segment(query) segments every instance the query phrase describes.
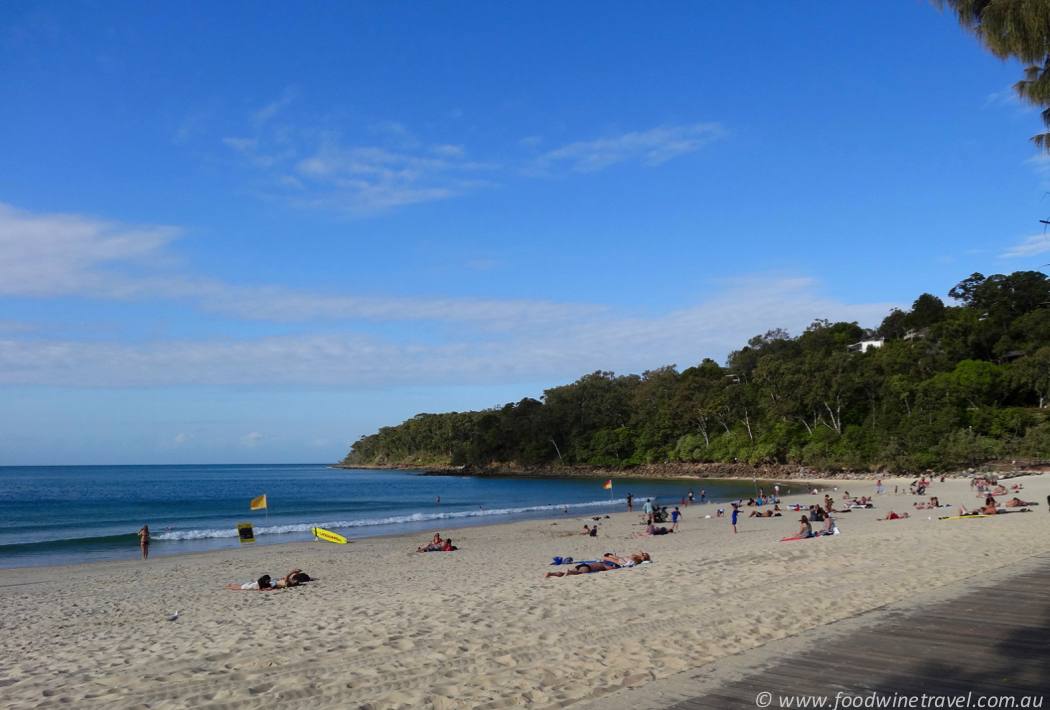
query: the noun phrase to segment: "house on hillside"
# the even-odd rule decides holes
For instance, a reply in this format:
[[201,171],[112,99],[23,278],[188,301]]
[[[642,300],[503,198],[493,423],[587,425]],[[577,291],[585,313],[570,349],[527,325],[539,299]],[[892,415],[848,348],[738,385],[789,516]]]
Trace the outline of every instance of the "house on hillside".
[[873,348],[881,348],[884,344],[884,339],[881,338],[876,340],[868,340],[859,342],[848,346],[848,352],[852,353],[857,352],[864,353]]

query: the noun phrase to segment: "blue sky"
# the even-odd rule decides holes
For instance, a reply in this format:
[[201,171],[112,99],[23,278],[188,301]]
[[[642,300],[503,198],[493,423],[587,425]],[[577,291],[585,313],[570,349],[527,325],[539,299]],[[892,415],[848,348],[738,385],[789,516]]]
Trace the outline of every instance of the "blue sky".
[[1050,214],[1046,165],[1026,139],[1041,129],[1037,111],[1019,105],[1009,90],[1021,67],[994,59],[930,4],[910,0],[896,3],[424,3],[14,3],[0,17],[0,464],[287,462],[339,460],[355,438],[424,411],[478,409],[517,400],[599,369],[624,373],[724,356],[756,334],[778,325],[796,334],[817,317],[875,326],[891,307],[910,304],[924,290],[942,296],[966,275],[1040,268],[1050,257],[1038,220]]

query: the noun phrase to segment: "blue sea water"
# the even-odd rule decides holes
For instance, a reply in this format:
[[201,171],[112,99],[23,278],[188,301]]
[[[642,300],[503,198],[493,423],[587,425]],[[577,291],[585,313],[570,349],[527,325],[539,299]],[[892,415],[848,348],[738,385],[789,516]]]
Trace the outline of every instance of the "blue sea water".
[[[665,505],[680,501],[691,487],[698,497],[702,487],[714,501],[723,501],[754,495],[752,482],[615,478],[612,495],[601,487],[606,479],[479,478],[463,476],[422,476],[414,472],[331,469],[322,464],[295,465],[95,466],[47,467],[0,467],[0,568],[61,564],[139,557],[137,530],[148,523],[151,534],[150,556],[237,547],[236,523],[253,522],[258,545],[312,539],[309,529],[317,525],[351,538],[565,516],[566,506],[572,515],[595,515],[624,510],[627,492],[644,501],[648,496]],[[249,500],[266,493],[269,509],[250,512]]]

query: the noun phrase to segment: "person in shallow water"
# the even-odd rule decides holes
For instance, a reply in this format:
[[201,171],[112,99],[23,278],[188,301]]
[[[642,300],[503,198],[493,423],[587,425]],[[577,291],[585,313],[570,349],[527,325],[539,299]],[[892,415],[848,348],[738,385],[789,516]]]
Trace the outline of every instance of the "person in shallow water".
[[148,525],[144,525],[137,533],[140,538],[140,544],[142,552],[142,559],[148,559],[148,550],[150,539]]

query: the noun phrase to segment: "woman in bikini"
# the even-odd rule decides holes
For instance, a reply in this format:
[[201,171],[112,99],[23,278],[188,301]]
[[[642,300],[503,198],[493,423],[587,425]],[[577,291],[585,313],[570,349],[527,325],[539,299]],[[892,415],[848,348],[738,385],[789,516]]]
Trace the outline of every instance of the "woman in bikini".
[[148,559],[148,550],[150,539],[148,525],[144,525],[137,534],[140,538],[140,544],[142,552],[142,559]]
[[544,574],[543,579],[554,577],[565,577],[591,573],[592,572],[602,572],[613,568],[600,561],[595,562],[581,563],[576,565],[574,569],[570,569],[563,572],[548,572]]

